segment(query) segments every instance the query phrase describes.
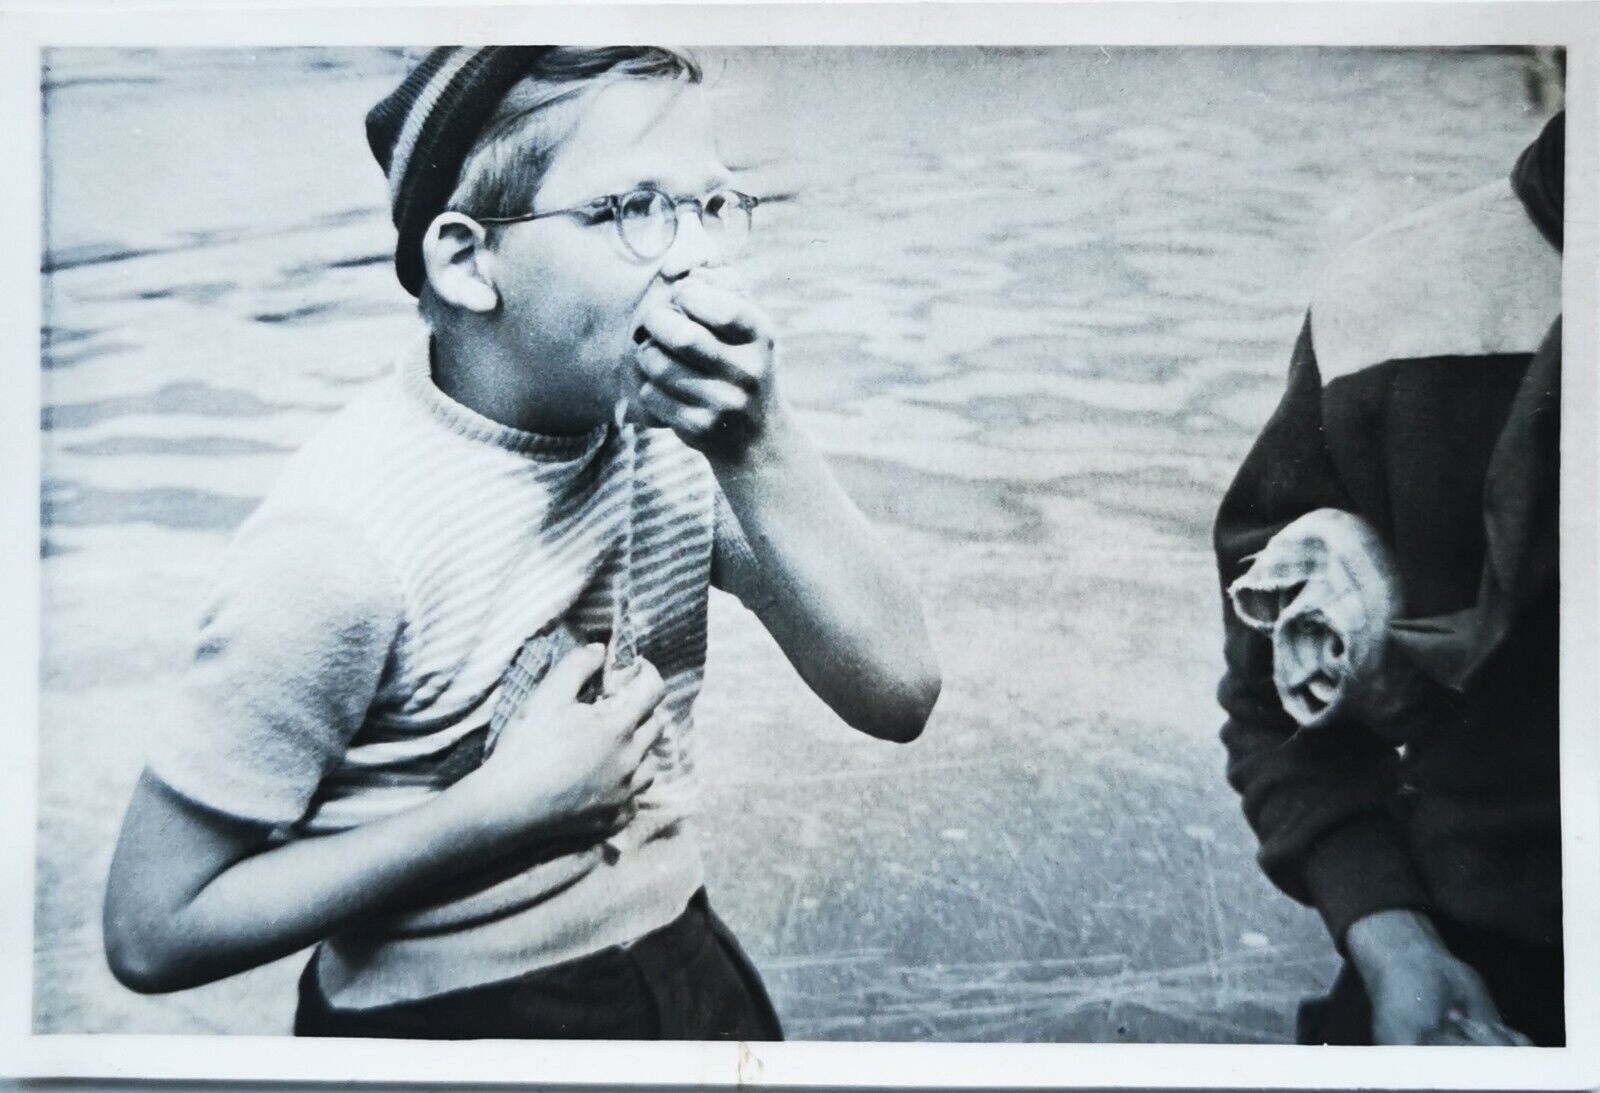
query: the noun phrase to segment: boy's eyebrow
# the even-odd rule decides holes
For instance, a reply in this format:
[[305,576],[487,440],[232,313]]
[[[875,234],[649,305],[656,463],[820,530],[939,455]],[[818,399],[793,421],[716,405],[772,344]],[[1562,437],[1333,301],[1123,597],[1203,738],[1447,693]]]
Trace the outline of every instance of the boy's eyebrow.
[[[623,193],[639,189],[653,189],[674,196],[678,196],[664,181],[653,177],[643,177],[635,179],[624,188],[612,192]],[[706,176],[694,193],[698,196],[726,186],[731,182],[731,174],[726,171],[717,171]]]

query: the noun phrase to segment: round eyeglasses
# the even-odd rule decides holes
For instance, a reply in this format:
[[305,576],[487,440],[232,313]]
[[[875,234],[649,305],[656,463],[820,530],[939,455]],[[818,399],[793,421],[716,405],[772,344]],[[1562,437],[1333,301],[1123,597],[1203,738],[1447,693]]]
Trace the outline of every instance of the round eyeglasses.
[[642,260],[654,260],[666,254],[675,242],[681,216],[686,209],[693,208],[704,230],[721,257],[728,258],[740,252],[750,234],[753,212],[760,199],[731,189],[720,189],[702,198],[675,198],[655,188],[643,187],[624,194],[607,195],[572,207],[503,217],[474,217],[478,222],[487,225],[513,224],[564,215],[578,216],[590,225],[611,221],[626,249]]

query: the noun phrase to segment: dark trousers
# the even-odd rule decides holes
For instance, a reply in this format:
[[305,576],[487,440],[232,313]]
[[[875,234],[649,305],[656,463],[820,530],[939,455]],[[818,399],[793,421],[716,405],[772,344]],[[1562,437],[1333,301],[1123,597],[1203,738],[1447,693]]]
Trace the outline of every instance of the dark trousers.
[[632,942],[507,981],[410,1002],[357,1010],[332,1007],[317,986],[314,959],[302,976],[294,1032],[299,1036],[428,1039],[483,1039],[782,1040],[781,1027],[761,980],[727,927],[712,911],[702,889],[677,920]]
[[[1449,950],[1481,975],[1505,1023],[1541,1046],[1563,1046],[1565,1042],[1563,949],[1556,947],[1532,947],[1493,933],[1436,920],[1435,925]],[[1297,1018],[1297,1042],[1305,1044],[1371,1045],[1372,1041],[1372,1006],[1358,971],[1347,961],[1342,967],[1328,995],[1302,1003]]]

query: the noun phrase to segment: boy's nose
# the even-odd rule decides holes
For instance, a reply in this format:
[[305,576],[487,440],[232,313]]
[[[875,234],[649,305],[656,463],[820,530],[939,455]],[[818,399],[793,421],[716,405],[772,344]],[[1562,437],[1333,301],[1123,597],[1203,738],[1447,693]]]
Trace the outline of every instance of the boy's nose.
[[678,224],[672,245],[663,257],[661,273],[669,280],[675,280],[697,269],[711,264],[718,258],[714,242],[704,227],[698,209],[692,205],[678,209]]

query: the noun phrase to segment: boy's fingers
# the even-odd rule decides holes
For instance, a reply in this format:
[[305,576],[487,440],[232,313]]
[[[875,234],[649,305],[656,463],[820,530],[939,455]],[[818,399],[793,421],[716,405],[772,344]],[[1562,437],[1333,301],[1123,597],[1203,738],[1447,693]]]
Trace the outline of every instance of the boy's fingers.
[[646,383],[639,389],[638,404],[648,417],[660,425],[691,438],[703,436],[715,426],[719,416],[717,412],[705,407],[687,405],[675,399],[652,383]]
[[634,731],[633,741],[641,747],[641,756],[657,743],[664,733],[670,719],[658,704],[651,713]]
[[628,743],[626,761],[629,767],[636,773],[649,767],[648,758],[651,751],[661,740],[670,718],[666,713],[658,707],[634,732]]
[[636,354],[639,370],[647,381],[675,399],[687,405],[700,405],[722,413],[740,413],[749,405],[750,395],[740,386],[722,379],[710,377],[684,366],[653,342],[640,348]]
[[603,665],[605,653],[604,645],[590,644],[573,650],[552,666],[539,686],[540,690],[549,689],[559,699],[574,700],[584,686]]
[[753,371],[757,363],[743,361],[740,347],[723,343],[706,327],[673,308],[663,306],[651,310],[644,318],[640,327],[646,339],[653,341],[669,355],[691,368],[712,377],[724,379],[749,389],[759,384],[760,376]]
[[620,722],[619,727],[622,732],[631,734],[651,716],[664,693],[664,686],[658,671],[647,660],[640,660],[638,671],[615,694],[605,701],[609,709],[615,712]]
[[722,340],[730,344],[746,344],[761,339],[770,328],[770,323],[764,313],[744,296],[725,287],[702,281],[697,283],[692,281],[680,286],[674,294],[674,300],[690,318],[709,329]]
[[663,305],[651,309],[642,319],[640,328],[644,335],[641,344],[653,341],[669,354],[695,369],[712,374],[719,372],[725,351],[711,331],[673,307]]

